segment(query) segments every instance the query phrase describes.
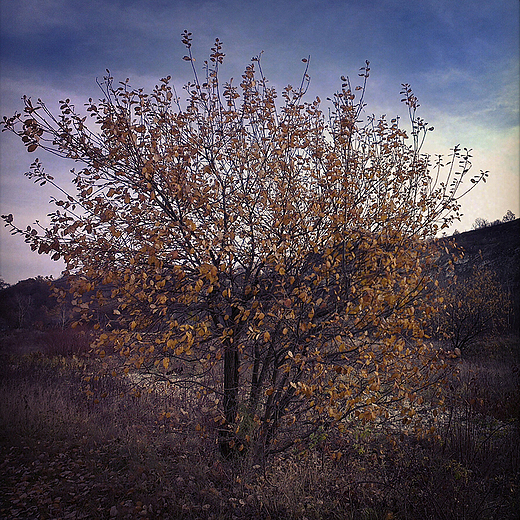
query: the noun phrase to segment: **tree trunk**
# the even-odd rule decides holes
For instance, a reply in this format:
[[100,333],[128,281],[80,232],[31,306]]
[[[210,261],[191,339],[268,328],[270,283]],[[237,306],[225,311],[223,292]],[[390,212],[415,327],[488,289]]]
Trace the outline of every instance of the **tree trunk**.
[[254,348],[254,356],[252,373],[251,382],[251,387],[249,399],[249,413],[252,417],[256,412],[257,407],[259,399],[261,386],[260,369],[260,350],[257,344]]
[[224,414],[226,422],[219,431],[219,445],[221,454],[227,458],[232,454],[233,450],[231,445],[234,435],[234,423],[235,425],[238,409],[239,370],[239,354],[237,346],[227,339],[225,344],[224,361],[224,386],[223,390],[224,396],[223,404],[224,408]]

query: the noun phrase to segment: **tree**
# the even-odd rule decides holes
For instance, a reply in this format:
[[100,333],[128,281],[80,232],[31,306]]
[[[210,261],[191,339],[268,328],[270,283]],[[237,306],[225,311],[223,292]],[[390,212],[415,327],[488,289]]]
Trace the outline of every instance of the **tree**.
[[[424,322],[432,311],[430,296],[433,237],[458,218],[461,184],[471,167],[469,151],[456,146],[445,165],[441,157],[432,165],[420,149],[430,127],[416,115],[419,104],[409,85],[403,85],[402,95],[411,119],[411,140],[397,119],[363,117],[365,89],[370,70],[368,62],[361,70],[359,87],[343,76],[341,90],[334,95],[329,118],[324,117],[319,97],[310,103],[303,100],[309,80],[306,68],[299,87],[286,86],[278,107],[276,90],[268,85],[258,56],[246,68],[239,86],[219,81],[219,67],[225,58],[218,38],[200,80],[192,57],[190,32],[182,35],[195,79],[185,86],[187,101],[183,104],[165,77],[150,94],[131,87],[128,80],[116,86],[109,73],[103,85],[104,99],[86,104],[89,121],[67,99],[61,103],[61,116],[54,117],[43,102],[24,97],[24,112],[4,119],[3,126],[19,135],[30,153],[40,148],[84,164],[82,170],[72,171],[76,192],[59,201],[48,230],[16,229],[11,214],[3,217],[15,233],[22,233],[33,249],[65,260],[75,296],[73,301],[87,320],[99,306],[116,301],[117,326],[100,332],[95,349],[113,365],[120,360],[122,372],[140,370],[160,380],[179,381],[170,366],[184,366],[182,380],[198,385],[201,394],[213,392],[219,396],[217,415],[221,451],[225,455],[248,447],[262,457],[304,441],[318,429],[346,428],[353,423],[396,418],[410,424],[418,418],[413,409],[421,403],[418,391],[436,382],[446,361],[424,343]],[[36,158],[28,175],[41,184],[56,182]],[[483,171],[472,182],[486,179]]]
[[515,214],[510,210],[508,210],[504,216],[502,220],[502,222],[510,222],[515,220]]
[[32,296],[20,293],[16,293],[15,297],[16,311],[18,328],[23,328],[26,323],[29,315],[34,308]]
[[472,226],[473,231],[474,230],[481,229],[488,227],[492,225],[489,221],[483,218],[479,217],[478,216]]
[[500,285],[494,272],[485,267],[474,266],[472,275],[464,279],[457,279],[442,291],[442,304],[440,313],[436,317],[438,330],[444,337],[450,341],[452,348],[462,350],[468,347],[484,334],[504,330],[511,307],[511,300]]

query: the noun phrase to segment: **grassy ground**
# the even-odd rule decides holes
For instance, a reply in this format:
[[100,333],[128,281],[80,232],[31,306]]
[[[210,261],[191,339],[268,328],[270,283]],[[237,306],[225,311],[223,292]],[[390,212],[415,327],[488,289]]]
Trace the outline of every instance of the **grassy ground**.
[[[519,493],[520,457],[518,415],[520,408],[517,359],[519,338],[491,339],[474,346],[460,362],[460,373],[448,390],[446,415],[438,432],[440,440],[436,442],[397,436],[369,429],[328,437],[304,455],[291,452],[272,460],[265,472],[253,462],[226,462],[219,458],[211,424],[204,424],[201,409],[180,394],[172,394],[167,402],[153,394],[121,399],[125,384],[111,378],[88,382],[97,387],[96,395],[105,395],[98,402],[85,396],[85,378],[95,369],[94,362],[80,355],[86,344],[80,338],[57,332],[54,337],[21,335],[4,338],[5,349],[0,360],[0,482],[0,518],[40,519],[123,518],[176,519],[385,519],[513,519],[520,508]],[[165,409],[172,410],[169,416],[160,413]]]

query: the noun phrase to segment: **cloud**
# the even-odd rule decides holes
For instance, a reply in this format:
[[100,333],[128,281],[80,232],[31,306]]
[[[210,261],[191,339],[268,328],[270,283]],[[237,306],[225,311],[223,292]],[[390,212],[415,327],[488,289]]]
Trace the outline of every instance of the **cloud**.
[[[309,100],[318,95],[323,101],[341,86],[340,75],[349,75],[355,82],[358,70],[369,59],[372,69],[366,100],[369,114],[406,115],[399,98],[401,83],[410,82],[422,105],[420,115],[437,128],[427,144],[433,152],[446,152],[457,142],[474,149],[475,169],[491,170],[494,176],[475,202],[468,201],[466,213],[492,220],[502,217],[514,202],[518,168],[519,2],[512,0],[425,0],[418,2],[399,0],[224,0],[90,0],[3,0],[0,4],[2,25],[0,31],[2,115],[21,109],[20,95],[26,94],[44,99],[55,113],[58,100],[69,96],[80,110],[89,97],[101,97],[96,81],[109,69],[117,81],[130,77],[131,86],[151,89],[162,76],[171,75],[178,93],[183,96],[182,86],[191,76],[190,65],[181,60],[185,51],[179,37],[184,28],[193,32],[193,47],[199,72],[216,36],[223,40],[226,56],[221,76],[224,81],[233,75],[236,84],[252,56],[264,51],[262,67],[271,84],[280,92],[285,85],[298,83],[304,70],[301,58],[311,55]],[[33,159],[18,142],[8,141],[5,133],[0,135],[1,152],[0,204],[29,223],[49,212],[48,197],[21,176]],[[7,246],[22,256],[28,254],[25,243],[2,235],[2,259]],[[70,164],[57,163],[53,158],[41,157],[48,170],[67,178]],[[16,255],[9,254],[9,260],[2,260],[1,269],[16,270]],[[483,211],[477,203],[492,199]]]
[[418,79],[419,84],[436,112],[439,119],[445,119],[446,113],[459,114],[464,116],[468,124],[484,125],[496,128],[513,127],[518,124],[519,112],[519,64],[517,59],[509,59],[492,67],[484,73],[479,73],[464,67],[431,70]]

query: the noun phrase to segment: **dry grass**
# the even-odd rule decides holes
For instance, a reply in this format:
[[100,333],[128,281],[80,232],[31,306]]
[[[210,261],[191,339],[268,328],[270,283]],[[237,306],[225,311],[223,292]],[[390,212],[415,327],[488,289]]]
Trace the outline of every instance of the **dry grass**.
[[287,453],[271,460],[265,471],[254,460],[224,461],[219,458],[215,438],[215,424],[205,418],[200,406],[177,392],[169,395],[145,394],[138,398],[126,397],[126,383],[109,378],[88,381],[96,395],[106,395],[97,402],[85,396],[85,376],[96,370],[94,362],[72,352],[68,345],[60,352],[58,340],[47,352],[1,356],[0,448],[3,461],[0,465],[0,517],[53,519],[108,518],[191,519],[382,519],[500,519],[517,518],[520,465],[518,418],[518,378],[514,355],[518,350],[518,339],[485,343],[460,363],[460,374],[447,392],[447,411],[439,427],[439,442],[367,429],[320,438],[307,453]]

